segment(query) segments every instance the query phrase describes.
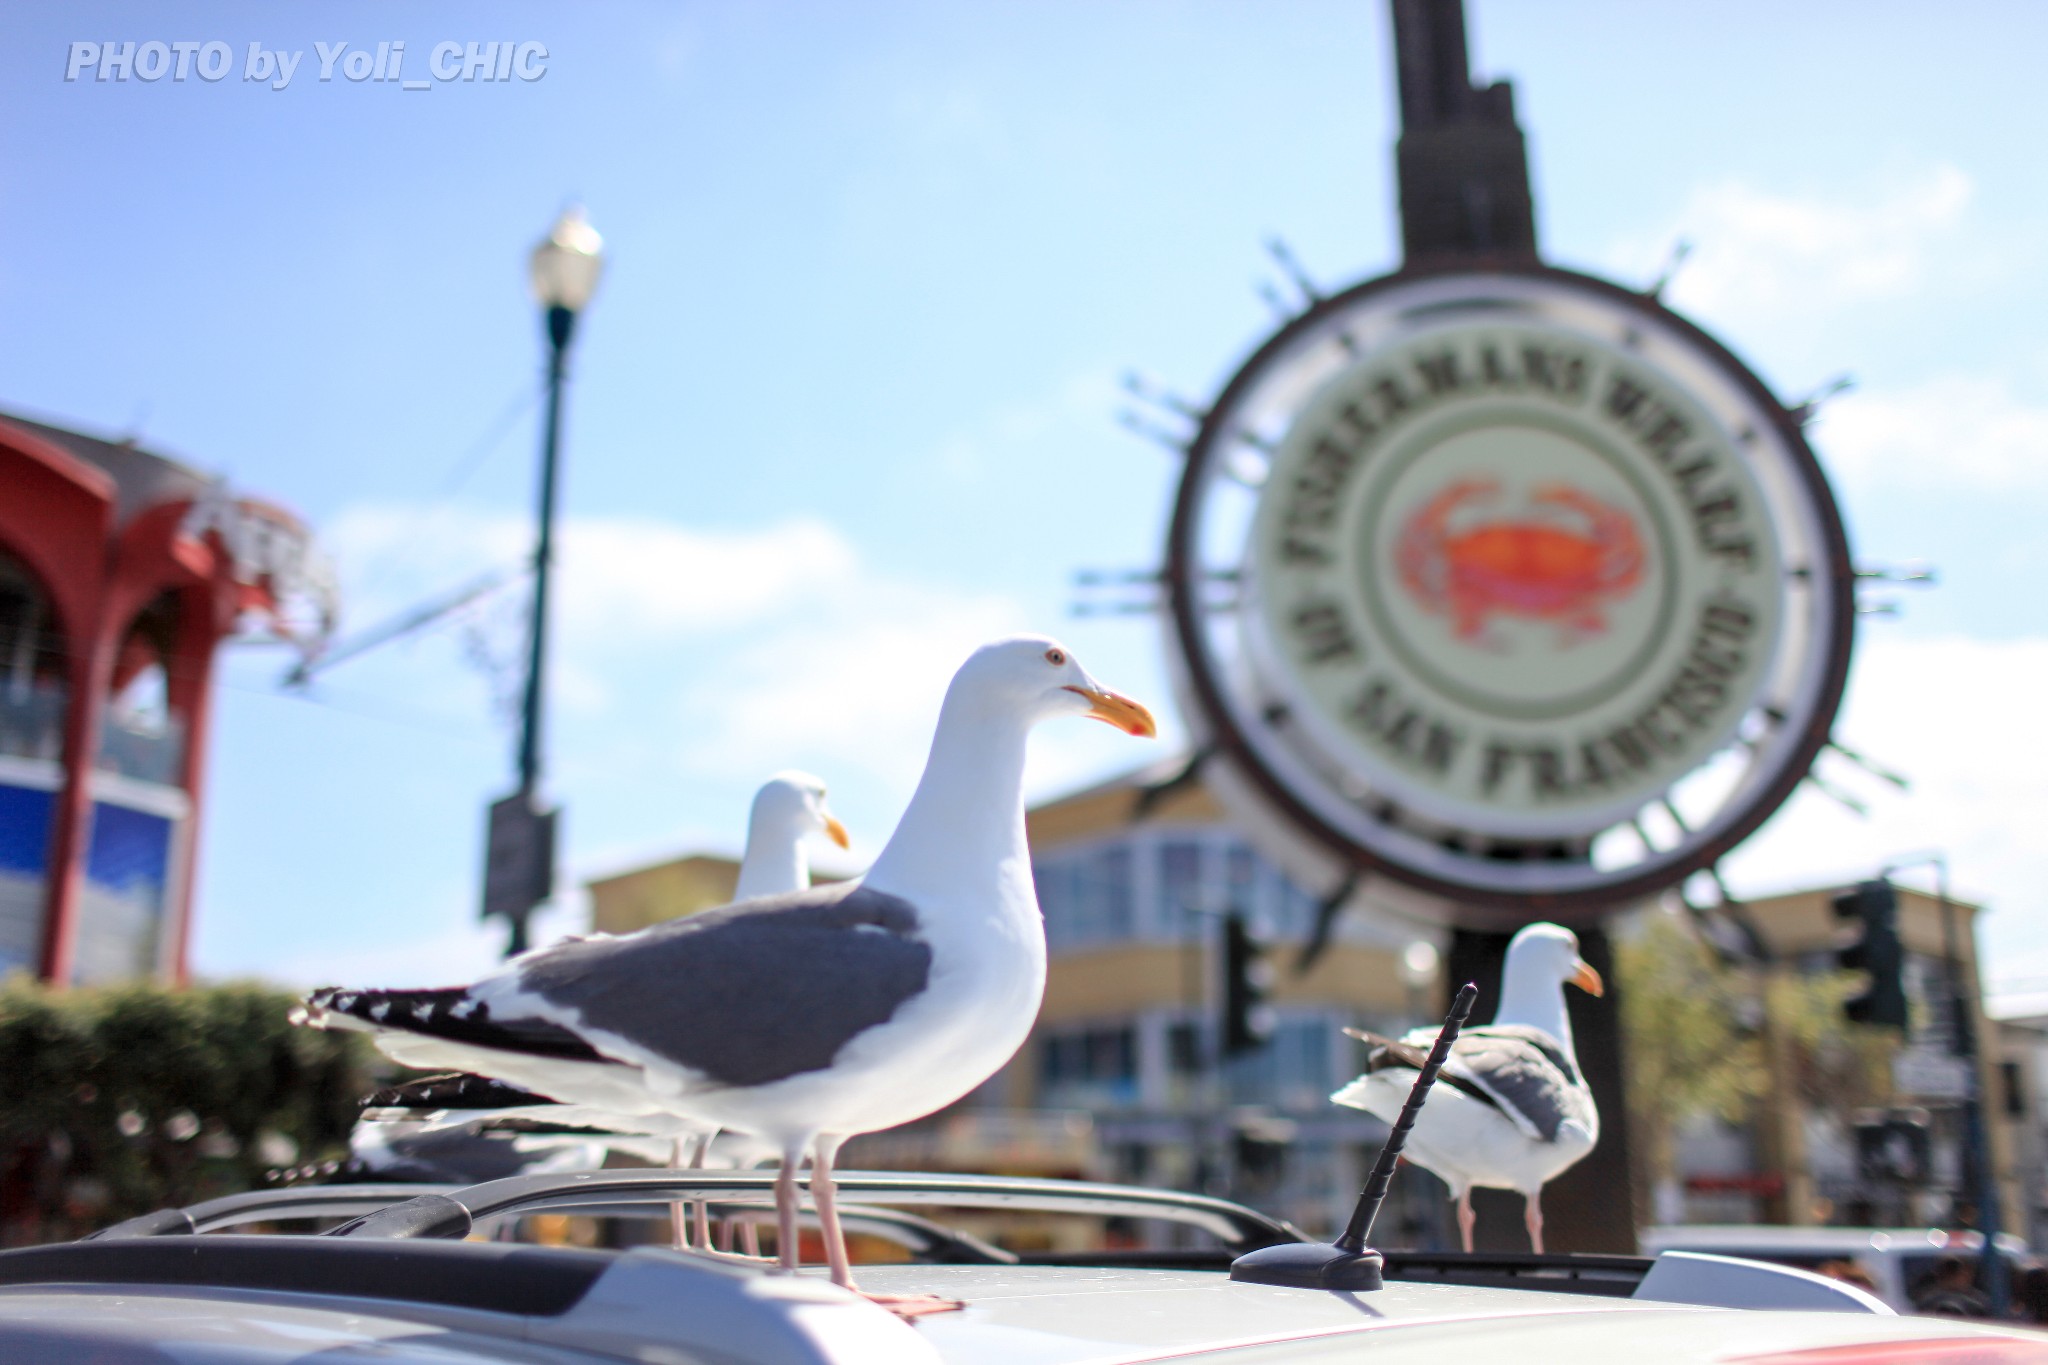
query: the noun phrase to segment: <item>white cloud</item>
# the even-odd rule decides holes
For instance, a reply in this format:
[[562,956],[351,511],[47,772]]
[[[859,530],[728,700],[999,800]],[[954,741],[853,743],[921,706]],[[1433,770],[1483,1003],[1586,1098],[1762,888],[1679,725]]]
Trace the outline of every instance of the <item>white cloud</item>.
[[[337,984],[399,989],[440,987],[473,981],[501,967],[505,935],[503,924],[482,924],[467,907],[444,914],[423,914],[422,922],[440,923],[447,927],[418,937],[365,940],[362,936],[343,936],[263,964],[263,979],[291,988],[308,989]],[[588,915],[577,897],[569,907],[543,909],[529,925],[535,943],[547,943],[582,929]]]
[[[755,532],[701,531],[653,517],[569,517],[561,526],[558,550],[559,618],[563,629],[618,639],[726,627],[751,621],[825,582],[853,571],[856,555],[844,534],[816,518],[795,518]],[[530,553],[532,522],[523,516],[452,510],[424,514],[402,504],[352,506],[321,534],[340,564],[351,596],[350,619],[360,625],[433,593],[447,590],[494,567],[518,567]]]
[[2048,480],[2048,405],[2026,401],[1998,378],[1950,375],[1901,389],[1851,393],[1826,404],[1812,435],[1833,469],[1852,481],[1980,489],[2037,488]]
[[1009,597],[957,593],[894,582],[842,579],[799,620],[744,649],[712,678],[706,678],[684,695],[682,712],[715,719],[710,743],[693,745],[689,760],[700,769],[723,773],[759,773],[762,755],[780,750],[815,754],[820,765],[855,766],[907,790],[920,771],[938,706],[953,671],[972,649],[990,639],[1025,629],[1025,612]]
[[[560,616],[553,654],[546,785],[567,812],[564,883],[698,849],[737,850],[747,800],[765,775],[792,766],[824,775],[864,857],[879,850],[921,772],[940,702],[954,669],[975,646],[1001,635],[1053,625],[1019,596],[893,575],[868,564],[834,526],[798,519],[749,532],[709,532],[646,518],[568,518],[562,532]],[[347,581],[372,583],[358,595],[357,628],[518,555],[528,533],[521,517],[449,510],[427,519],[402,506],[354,507],[327,532]],[[500,931],[474,926],[472,909],[431,894],[402,928],[367,947],[359,926],[337,920],[328,936],[264,966],[264,974],[300,984],[330,980],[417,984],[463,980],[493,963]],[[477,727],[486,699],[449,630],[368,656],[336,674],[336,684],[418,710],[428,704],[452,727]],[[1045,727],[1034,739],[1027,777],[1035,794],[1157,757],[1159,745],[1137,745],[1106,727],[1075,722]],[[1145,669],[1134,667],[1128,641],[1092,640],[1083,652],[1108,684],[1145,694]],[[524,634],[515,592],[492,611],[494,629],[513,647]],[[475,779],[437,769],[453,792]],[[437,855],[434,876],[465,874]],[[573,905],[559,922],[581,921]]]
[[1862,645],[1838,735],[1844,743],[1910,778],[1912,789],[1902,794],[1872,779],[1838,756],[1823,757],[1818,769],[1829,781],[1868,800],[1872,813],[1863,819],[1809,788],[1726,864],[1733,886],[1745,894],[1861,878],[1901,855],[1940,850],[1949,856],[1957,893],[1989,906],[1979,931],[1991,991],[2029,979],[2048,983],[2048,839],[2048,707],[2048,637],[1992,641],[1965,638],[1903,639],[1879,636]]
[[967,428],[947,435],[937,447],[935,462],[938,471],[957,481],[971,481],[1014,461],[1029,459],[1058,431],[1085,432],[1099,431],[1116,405],[1119,392],[1113,376],[1106,371],[1079,372],[1039,399],[1000,406]]
[[1968,174],[1944,164],[1844,198],[1778,193],[1734,180],[1696,188],[1674,218],[1656,231],[1625,238],[1610,255],[1623,278],[1649,278],[1679,238],[1694,248],[1665,296],[1672,307],[1726,324],[1753,326],[1823,315],[1847,304],[1895,298],[1923,285],[1938,249],[1962,218],[1975,190]]

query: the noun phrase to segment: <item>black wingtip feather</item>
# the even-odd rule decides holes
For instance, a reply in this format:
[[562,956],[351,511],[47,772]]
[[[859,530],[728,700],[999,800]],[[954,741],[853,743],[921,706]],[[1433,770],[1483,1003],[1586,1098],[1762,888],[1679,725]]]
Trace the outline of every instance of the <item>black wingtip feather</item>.
[[362,1107],[431,1110],[489,1110],[552,1102],[549,1098],[511,1084],[467,1073],[446,1073],[422,1078],[378,1090],[362,1101]]
[[560,1059],[603,1063],[608,1060],[574,1032],[548,1021],[526,1018],[494,1020],[488,1004],[470,995],[467,987],[408,990],[360,990],[330,987],[313,991],[307,998],[308,1010],[345,1014],[383,1029],[408,1032],[499,1050]]

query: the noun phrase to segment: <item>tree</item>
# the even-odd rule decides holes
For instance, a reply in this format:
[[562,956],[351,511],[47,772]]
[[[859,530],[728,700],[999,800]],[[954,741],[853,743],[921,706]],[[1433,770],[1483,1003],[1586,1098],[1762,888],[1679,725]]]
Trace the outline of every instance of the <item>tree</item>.
[[371,1088],[371,1053],[360,1035],[295,1028],[288,1021],[292,996],[252,984],[177,991],[153,986],[58,992],[19,977],[0,986],[0,1245],[72,1238],[124,1217],[258,1186],[269,1169],[341,1154],[362,1095]]
[[1672,915],[1655,912],[1635,936],[1617,945],[1632,1143],[1639,1156],[1633,1176],[1637,1210],[1653,1209],[1652,1191],[1676,1177],[1676,1138],[1685,1124],[1705,1114],[1738,1123],[1748,1115],[1752,1101],[1765,1091],[1764,1051],[1754,1029],[1743,1021],[1757,1018],[1754,990],[1741,974],[1727,969]]
[[1673,915],[1658,913],[1617,949],[1628,1065],[1628,1100],[1638,1161],[1633,1175],[1638,1209],[1650,1213],[1655,1189],[1676,1178],[1676,1138],[1685,1124],[1703,1116],[1754,1124],[1759,1171],[1782,1176],[1782,1189],[1766,1198],[1766,1216],[1795,1222],[1815,1215],[1801,1118],[1805,1108],[1840,1117],[1890,1101],[1890,1061],[1899,1044],[1897,1030],[1848,1022],[1841,1003],[1861,988],[1859,974],[1841,971],[1801,972],[1785,967],[1732,967],[1722,962]]

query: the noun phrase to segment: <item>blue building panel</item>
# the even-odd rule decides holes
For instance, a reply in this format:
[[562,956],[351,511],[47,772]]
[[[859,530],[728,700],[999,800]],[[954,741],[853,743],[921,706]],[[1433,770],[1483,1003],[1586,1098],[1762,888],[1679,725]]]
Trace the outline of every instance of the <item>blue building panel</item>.
[[73,980],[80,984],[103,984],[150,976],[156,971],[177,821],[165,816],[99,800],[94,807],[82,889]]
[[56,799],[56,793],[44,789],[0,784],[0,873],[33,876],[40,880],[45,874]]

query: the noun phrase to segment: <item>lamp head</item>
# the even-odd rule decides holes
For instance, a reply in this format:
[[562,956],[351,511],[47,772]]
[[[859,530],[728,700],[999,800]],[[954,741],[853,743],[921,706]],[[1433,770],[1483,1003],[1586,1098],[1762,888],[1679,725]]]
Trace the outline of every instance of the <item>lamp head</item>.
[[572,206],[559,217],[546,238],[534,248],[530,261],[530,282],[537,302],[549,310],[561,309],[575,315],[585,308],[594,294],[604,265],[602,238],[590,225],[581,206]]

